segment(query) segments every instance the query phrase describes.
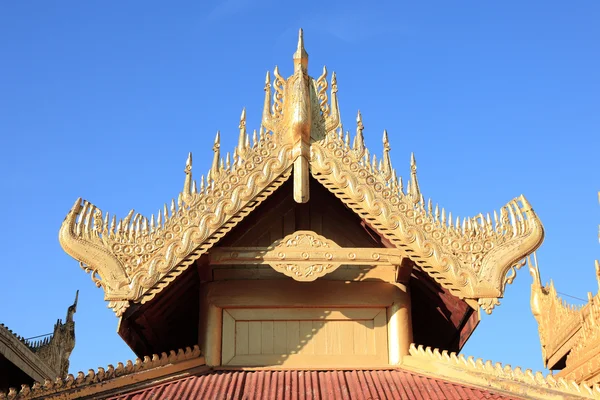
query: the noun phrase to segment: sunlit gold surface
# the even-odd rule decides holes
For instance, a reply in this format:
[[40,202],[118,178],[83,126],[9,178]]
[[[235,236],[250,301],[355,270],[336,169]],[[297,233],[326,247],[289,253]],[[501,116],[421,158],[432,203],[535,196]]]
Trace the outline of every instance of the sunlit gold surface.
[[[559,297],[552,281],[547,286],[542,286],[537,262],[534,257],[534,261],[530,261],[530,271],[533,277],[531,297],[531,309],[538,323],[538,327],[542,349],[542,355],[546,366],[553,367],[557,361],[566,356],[566,366],[558,375],[578,382],[595,383],[600,383],[600,290],[595,296],[588,292],[588,303],[583,306],[572,306]],[[596,275],[600,288],[600,262],[595,262]]]
[[79,261],[98,286],[104,287],[106,301],[121,316],[131,302],[144,302],[150,300],[205,252],[293,174],[294,198],[299,203],[309,201],[308,180],[310,174],[439,283],[458,297],[476,301],[489,314],[504,292],[505,285],[513,280],[521,260],[536,249],[543,241],[543,228],[536,214],[522,195],[511,201],[492,217],[482,215],[461,219],[424,199],[417,178],[416,159],[411,157],[410,176],[405,189],[392,166],[387,131],[383,136],[383,156],[378,159],[364,144],[362,116],[358,114],[356,137],[342,130],[339,113],[336,76],[332,74],[329,97],[326,68],[317,80],[307,76],[308,57],[300,37],[298,50],[294,56],[294,75],[285,80],[275,68],[273,83],[268,73],[261,130],[251,138],[246,132],[245,110],[241,116],[239,141],[232,155],[221,157],[220,134],[215,138],[213,163],[206,177],[202,176],[198,185],[193,179],[191,154],[186,160],[184,191],[150,219],[132,211],[120,221],[87,201],[77,200],[60,229],[59,238],[64,250]]

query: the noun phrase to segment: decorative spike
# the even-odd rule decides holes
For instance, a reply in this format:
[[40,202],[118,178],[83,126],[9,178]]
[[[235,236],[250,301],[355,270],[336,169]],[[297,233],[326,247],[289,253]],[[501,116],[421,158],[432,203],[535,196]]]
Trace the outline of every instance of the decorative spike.
[[193,180],[192,183],[192,192],[193,194],[197,194],[198,193],[197,191],[197,187],[196,180]]
[[258,138],[256,129],[254,129],[253,132],[253,147],[256,147],[258,143]]
[[151,215],[150,224],[150,232],[154,232],[155,230],[155,219],[154,214]]
[[466,231],[467,225],[466,227],[467,219],[465,218],[463,218],[462,229],[462,233],[465,234],[466,232]]
[[122,220],[119,220],[118,224],[116,229],[118,234],[122,234],[123,233]]
[[498,229],[499,223],[498,219],[498,215],[495,209],[493,213],[494,217],[494,224],[496,229]]
[[188,155],[186,162],[185,170],[184,171],[186,175],[185,177],[184,188],[183,192],[187,195],[191,193],[192,170],[192,154],[191,151]]
[[214,154],[213,158],[212,167],[210,171],[211,177],[213,180],[217,180],[220,174],[219,161],[221,159],[220,154],[220,133],[218,130],[215,139],[213,148]]
[[225,165],[226,170],[230,170],[231,168],[231,157],[230,152],[227,152],[226,159],[226,167]]
[[349,148],[350,146],[350,137],[349,132],[346,132],[344,136],[344,140],[345,146]]
[[203,174],[201,177],[200,191],[202,194],[205,190],[205,179]]
[[392,169],[390,155],[389,155],[391,148],[389,142],[387,130],[384,130],[383,135],[383,164],[380,169],[384,175],[384,179],[388,179],[390,175],[389,174]]
[[169,217],[168,208],[166,203],[165,202],[163,211],[164,215],[164,219],[165,223],[168,221]]
[[428,211],[428,214],[431,215],[433,214],[432,202],[430,198],[428,201],[427,207]]
[[443,226],[445,226],[447,221],[446,220],[446,213],[444,208],[442,208],[441,219],[442,217],[441,221]]
[[419,201],[420,193],[420,189],[418,184],[417,175],[417,169],[416,160],[414,154],[415,153],[411,153],[411,192],[409,193],[412,198],[414,203],[416,203]]
[[268,71],[266,72],[265,87],[264,85],[265,96],[263,108],[263,113],[262,120],[263,124],[269,124],[271,120],[272,116],[271,107],[271,83],[270,72]]
[[93,206],[91,206],[88,210],[85,220],[84,225],[84,232],[88,234],[89,234],[90,230],[92,227],[92,218],[95,207]]
[[109,221],[110,221],[109,217],[109,213],[107,212],[106,212],[102,229],[102,231],[104,234],[108,233],[109,225]]
[[249,135],[246,134],[245,137],[245,145],[246,149],[249,149],[250,147],[250,139]]
[[239,128],[240,132],[239,133],[238,144],[237,151],[238,149],[238,154],[241,156],[245,153],[246,149],[247,134],[246,133],[246,112],[245,107],[244,107],[241,114]]
[[373,154],[372,159],[372,169],[373,171],[377,171],[377,158],[375,154]]
[[403,184],[403,178],[400,176],[398,180],[399,191],[402,192],[403,192],[404,189]]
[[435,214],[435,220],[438,221],[439,221],[440,216],[440,212],[439,209],[438,204],[436,204],[434,214],[435,212],[434,216]]
[[364,126],[362,120],[362,116],[359,109],[357,116],[357,127],[355,141],[356,145],[355,146],[356,150],[360,157],[361,154],[365,151],[365,147],[363,134]]
[[171,212],[171,216],[174,216],[176,212],[175,200],[173,199],[172,198],[170,210]]
[[147,234],[149,231],[149,226],[148,219],[146,218],[144,218],[143,224],[143,228],[142,232],[145,234]]
[[371,167],[370,166],[370,153],[368,149],[366,148],[365,147],[364,154],[364,163],[367,168]]
[[455,226],[457,230],[460,230],[460,217],[458,216],[457,215],[456,220]]
[[265,128],[261,125],[260,129],[259,130],[259,139],[262,143],[265,139],[266,141],[266,128]]
[[113,215],[113,216],[110,227],[110,232],[113,236],[115,234],[116,220],[116,215]]
[[183,205],[183,201],[181,193],[180,193],[178,197],[177,204],[177,209],[182,209]]
[[157,215],[157,228],[162,228],[163,223],[162,218],[162,214],[160,209],[159,208]]
[[225,168],[225,163],[223,158],[221,158],[220,161],[220,171],[223,171]]

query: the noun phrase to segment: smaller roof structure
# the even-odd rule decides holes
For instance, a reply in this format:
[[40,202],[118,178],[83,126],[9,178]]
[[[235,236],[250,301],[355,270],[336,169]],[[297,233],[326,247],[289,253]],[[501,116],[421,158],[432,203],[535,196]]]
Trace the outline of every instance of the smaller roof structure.
[[0,323],[0,389],[6,390],[10,387],[31,384],[35,381],[42,381],[46,379],[53,379],[59,376],[67,376],[69,364],[69,357],[75,345],[75,337],[73,316],[76,311],[78,296],[78,292],[73,304],[68,309],[65,321],[57,320],[52,334],[43,336],[37,341],[28,340],[14,333],[4,325]]
[[590,384],[600,383],[600,262],[596,260],[595,267],[599,288],[599,292],[594,295],[588,292],[588,303],[582,306],[577,306],[570,304],[559,297],[553,281],[546,286],[542,285],[538,266],[534,255],[533,263],[530,259],[530,272],[533,278],[531,293],[531,309],[537,321],[541,344],[543,360],[546,367],[550,369],[561,369],[558,375],[573,380]]

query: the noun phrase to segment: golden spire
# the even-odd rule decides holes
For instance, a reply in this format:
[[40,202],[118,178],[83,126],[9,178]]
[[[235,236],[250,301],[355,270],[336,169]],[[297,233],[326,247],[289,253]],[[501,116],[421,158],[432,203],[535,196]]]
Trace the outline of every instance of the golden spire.
[[298,40],[297,49],[293,56],[294,62],[294,72],[296,73],[297,69],[301,68],[304,73],[308,72],[307,71],[308,65],[308,54],[304,47],[303,30],[300,28]]
[[309,175],[310,143],[312,122],[311,115],[310,90],[311,80],[308,75],[308,54],[304,48],[303,31],[300,29],[297,49],[293,56],[294,64],[294,74],[288,82],[287,90],[290,90],[292,95],[284,97],[284,117],[288,122],[289,130],[289,134],[288,138],[293,145],[294,169],[294,200],[299,203],[306,203],[309,199]]
[[183,199],[187,202],[192,192],[192,155],[191,151],[188,155],[186,162],[186,166],[184,171],[186,175],[185,177],[183,193]]
[[210,171],[211,177],[213,180],[217,180],[218,177],[220,172],[219,162],[220,160],[220,133],[218,130],[215,139],[213,148],[214,154],[212,165],[212,167]]
[[246,146],[246,112],[245,107],[244,107],[241,114],[239,128],[240,130],[237,151],[238,155],[242,156],[245,152]]
[[385,180],[387,181],[391,177],[392,169],[390,157],[389,153],[391,149],[388,137],[387,130],[384,130],[383,137],[383,149],[382,172]]
[[417,167],[415,158],[414,153],[411,153],[411,170],[410,189],[408,194],[412,197],[412,199],[415,204],[419,203],[421,197],[420,190],[417,178]]

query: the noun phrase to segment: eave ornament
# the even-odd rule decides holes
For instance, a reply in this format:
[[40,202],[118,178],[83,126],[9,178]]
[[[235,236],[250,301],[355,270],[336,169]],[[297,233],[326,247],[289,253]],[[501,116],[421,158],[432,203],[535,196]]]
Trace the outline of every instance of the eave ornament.
[[[391,148],[387,131],[383,135],[383,153],[381,157],[371,154],[364,141],[362,115],[358,112],[356,134],[353,138],[342,129],[337,96],[337,77],[332,73],[330,91],[325,68],[317,80],[308,75],[308,59],[301,32],[294,60],[294,74],[285,80],[275,68],[274,80],[267,74],[261,128],[251,136],[246,132],[246,110],[240,116],[238,143],[232,154],[221,156],[220,133],[215,137],[213,161],[208,174],[201,177],[199,184],[192,177],[192,155],[186,159],[184,189],[178,196],[149,218],[131,211],[124,219],[117,220],[88,202],[78,199],[61,227],[59,239],[66,252],[81,262],[103,289],[110,305],[120,316],[131,302],[148,302],[203,254],[210,253],[215,244],[282,184],[293,175],[294,199],[300,203],[309,201],[309,177],[313,177],[440,284],[458,297],[477,301],[488,314],[503,295],[505,285],[511,282],[522,259],[535,250],[543,241],[543,229],[538,217],[523,196],[510,201],[498,214],[459,219],[423,197],[417,178],[416,158],[411,155],[410,176],[405,185],[391,164]],[[286,263],[278,263],[291,275],[312,278],[337,265],[332,263],[313,264],[312,270],[297,269]]]

